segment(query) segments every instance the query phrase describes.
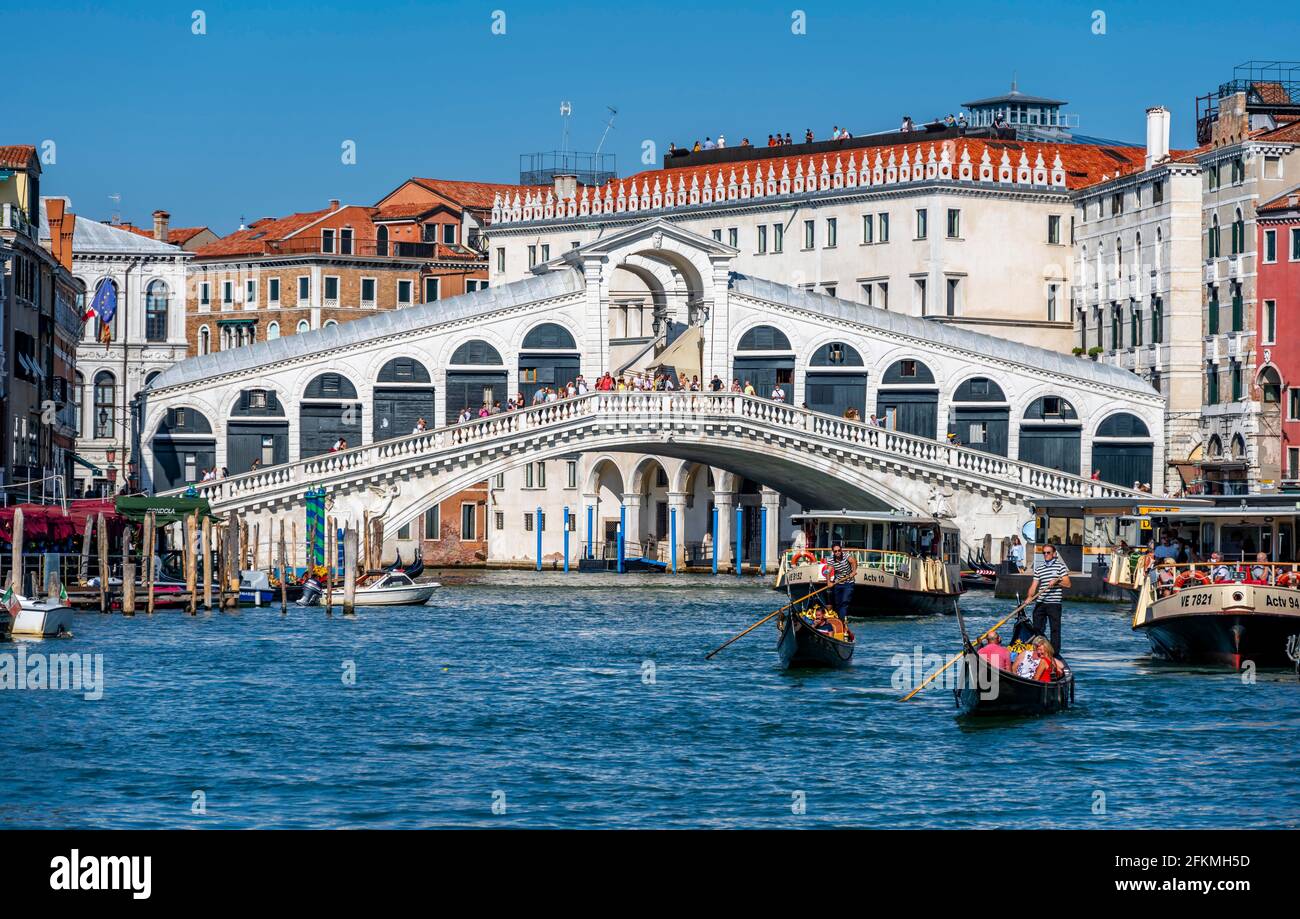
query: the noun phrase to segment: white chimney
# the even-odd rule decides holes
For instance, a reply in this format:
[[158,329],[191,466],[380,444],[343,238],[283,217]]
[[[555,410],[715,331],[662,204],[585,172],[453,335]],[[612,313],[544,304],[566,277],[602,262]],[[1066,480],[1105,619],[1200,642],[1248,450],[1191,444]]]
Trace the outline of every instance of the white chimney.
[[576,175],[560,175],[558,174],[553,176],[554,192],[558,200],[565,201],[576,197],[577,179]]
[[1167,159],[1169,155],[1170,121],[1170,112],[1162,106],[1156,106],[1146,110],[1147,120],[1145,168],[1149,168]]

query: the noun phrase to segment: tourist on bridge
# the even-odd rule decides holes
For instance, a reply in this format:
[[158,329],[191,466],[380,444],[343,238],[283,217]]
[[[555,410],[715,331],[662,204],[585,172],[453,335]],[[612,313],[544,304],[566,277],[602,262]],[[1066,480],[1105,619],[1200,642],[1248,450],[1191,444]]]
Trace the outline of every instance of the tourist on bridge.
[[846,554],[842,542],[836,540],[832,546],[832,556],[828,563],[828,583],[834,585],[830,588],[831,604],[843,621],[847,621],[852,598],[857,567],[856,559]]
[[749,396],[756,396],[756,389],[749,380],[746,380],[743,390],[744,395]]
[[720,393],[722,390],[724,385],[719,376],[715,373],[710,383],[710,388],[713,393]]
[[1059,557],[1055,546],[1050,543],[1042,547],[1043,561],[1035,566],[1033,579],[1026,597],[1026,602],[1035,601],[1032,619],[1033,628],[1041,634],[1046,632],[1045,626],[1050,626],[1052,646],[1059,650],[1061,646],[1061,632],[1062,588],[1071,586],[1068,568]]
[[774,386],[771,395],[771,399],[774,401],[784,403],[785,401],[785,390],[778,384]]
[[412,434],[424,433],[427,429],[427,422],[423,417],[419,417],[413,429]]

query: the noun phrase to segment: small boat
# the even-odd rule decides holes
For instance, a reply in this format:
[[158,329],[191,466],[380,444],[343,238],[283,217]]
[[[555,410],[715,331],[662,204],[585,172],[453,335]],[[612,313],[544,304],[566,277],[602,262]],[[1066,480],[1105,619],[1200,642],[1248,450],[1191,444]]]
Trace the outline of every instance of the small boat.
[[32,600],[19,597],[21,607],[14,617],[10,629],[12,636],[53,637],[71,634],[73,610],[66,602],[59,600]]
[[355,599],[355,606],[416,605],[424,604],[441,585],[437,582],[415,583],[407,573],[399,571],[391,571],[379,577],[375,581],[356,588]]
[[819,667],[840,668],[847,667],[852,660],[855,644],[853,634],[842,621],[836,618],[829,620],[835,628],[834,634],[819,631],[813,624],[813,614],[817,605],[815,600],[808,603],[800,603],[778,618],[779,637],[776,649],[786,670],[798,667]]
[[392,565],[387,567],[385,570],[391,572],[399,572],[404,573],[413,580],[417,578],[422,574],[425,567],[421,553],[417,550],[415,557],[412,563],[408,566],[403,565],[401,557],[399,552],[395,561]]
[[253,570],[245,570],[240,572],[240,602],[257,606],[270,605],[278,600],[279,594],[278,588],[272,586],[268,572]]
[[[1023,678],[1010,671],[1000,669],[979,655],[966,637],[963,622],[962,630],[966,648],[959,685],[953,689],[959,717],[982,716],[1016,716],[1052,714],[1067,709],[1073,703],[1075,690],[1073,672],[1063,658],[1058,658],[1064,666],[1064,674],[1048,682]],[[1039,634],[1021,611],[1013,629],[1013,638],[1009,648],[1015,650],[1027,644],[1029,640]]]

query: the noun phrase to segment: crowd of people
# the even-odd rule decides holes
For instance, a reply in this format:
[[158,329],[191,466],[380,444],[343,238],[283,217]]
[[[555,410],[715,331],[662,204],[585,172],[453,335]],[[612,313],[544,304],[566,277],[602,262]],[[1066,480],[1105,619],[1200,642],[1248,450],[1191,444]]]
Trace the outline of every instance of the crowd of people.
[[[689,149],[690,152],[696,152],[727,148],[725,135],[720,134],[716,141],[709,135],[702,142],[696,139]],[[766,146],[771,147],[789,146],[795,143],[790,132],[776,132],[768,135]],[[853,133],[846,127],[834,125],[831,134],[831,141],[845,141],[854,137]],[[814,143],[816,139],[813,129],[807,128],[803,137],[803,143],[808,144]],[[669,155],[682,154],[674,142],[669,143]],[[741,147],[752,147],[749,137],[743,137],[739,145]]]

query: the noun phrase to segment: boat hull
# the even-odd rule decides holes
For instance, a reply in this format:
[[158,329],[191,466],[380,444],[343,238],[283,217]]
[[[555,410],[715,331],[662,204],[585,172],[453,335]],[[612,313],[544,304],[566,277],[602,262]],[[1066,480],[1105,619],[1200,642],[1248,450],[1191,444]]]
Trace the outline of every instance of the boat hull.
[[959,717],[1012,716],[1034,716],[1052,714],[1069,708],[1074,700],[1074,675],[1067,665],[1065,674],[1061,679],[1046,683],[1021,678],[1007,671],[996,668],[985,659],[974,653],[966,653],[963,663],[964,670],[961,685],[953,689]]
[[380,588],[371,590],[357,589],[355,596],[355,606],[400,606],[421,605],[427,602],[436,590],[438,585],[415,585],[411,587],[391,588]]
[[835,639],[813,628],[796,615],[786,615],[779,620],[780,634],[776,648],[783,667],[787,669],[807,667],[840,668],[849,666],[853,657],[854,643]]
[[61,634],[71,633],[73,610],[70,606],[54,603],[40,603],[24,601],[22,607],[14,617],[11,629],[12,636],[35,637],[54,637]]
[[1238,669],[1250,662],[1257,667],[1292,669],[1296,663],[1287,650],[1293,641],[1300,641],[1300,591],[1276,586],[1227,583],[1184,588],[1135,612],[1134,631],[1145,632],[1155,657],[1178,663],[1220,666]]

